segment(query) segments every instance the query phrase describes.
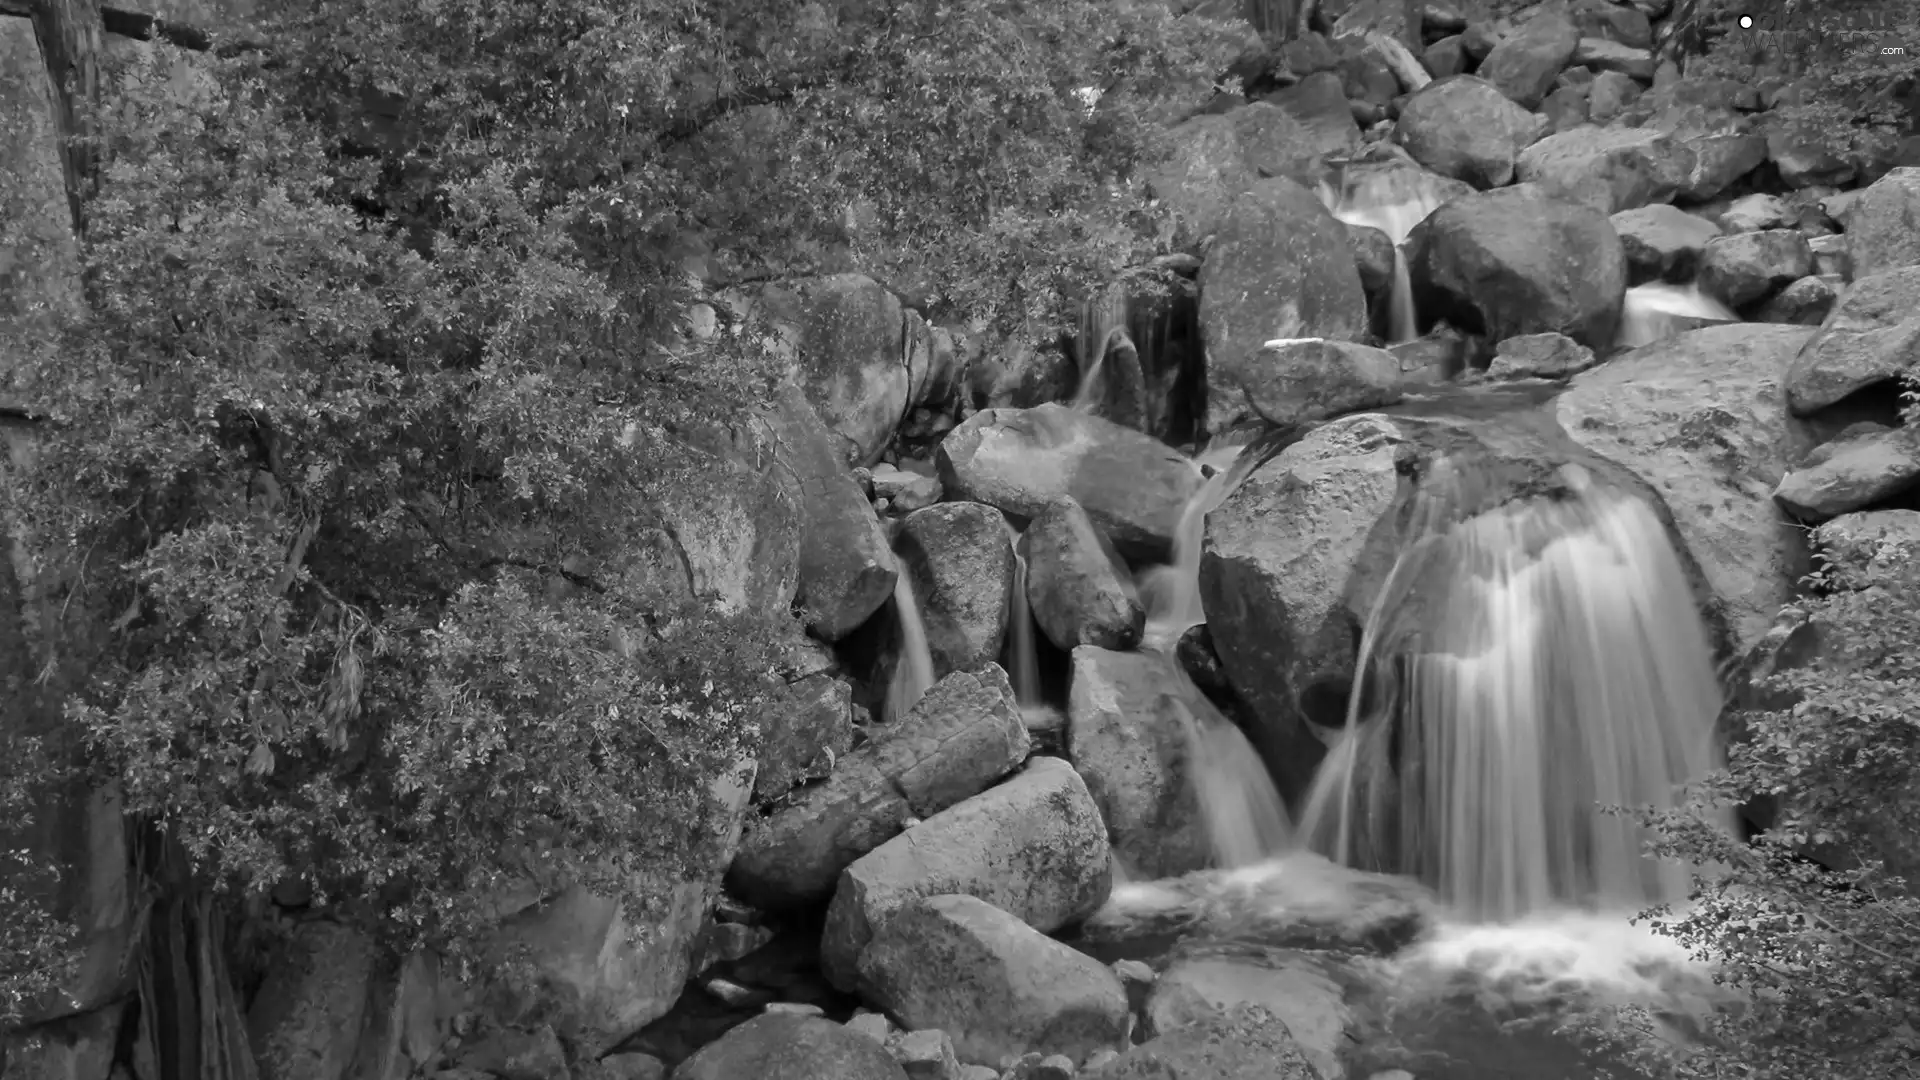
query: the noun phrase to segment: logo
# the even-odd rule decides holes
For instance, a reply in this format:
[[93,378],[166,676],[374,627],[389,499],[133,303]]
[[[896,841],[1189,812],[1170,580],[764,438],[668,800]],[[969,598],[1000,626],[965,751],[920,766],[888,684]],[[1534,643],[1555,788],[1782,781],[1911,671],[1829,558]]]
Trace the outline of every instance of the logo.
[[1744,37],[1750,36],[1753,44],[1781,52],[1841,50],[1897,58],[1908,55],[1905,44],[1893,41],[1899,28],[1894,15],[1885,5],[1819,3],[1812,0],[1777,0],[1773,4],[1762,0],[1734,17],[1730,29]]

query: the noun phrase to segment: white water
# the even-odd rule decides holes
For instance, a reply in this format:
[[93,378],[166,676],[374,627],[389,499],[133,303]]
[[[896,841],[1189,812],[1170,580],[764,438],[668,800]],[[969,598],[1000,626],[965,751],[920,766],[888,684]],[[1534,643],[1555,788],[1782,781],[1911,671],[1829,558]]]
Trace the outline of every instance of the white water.
[[[1684,898],[1689,869],[1644,858],[1638,827],[1598,806],[1673,806],[1675,786],[1715,766],[1711,727],[1722,703],[1707,637],[1678,557],[1652,509],[1635,497],[1595,488],[1582,470],[1568,465],[1564,473],[1576,497],[1510,503],[1454,525],[1448,518],[1452,487],[1438,469],[1423,490],[1419,537],[1397,561],[1365,626],[1346,730],[1316,780],[1302,826],[1313,847],[1345,863],[1415,875],[1435,888],[1450,909],[1473,920],[1509,921],[1566,907],[1628,911]],[[1362,686],[1371,677],[1388,686],[1378,715],[1361,716]],[[1402,747],[1392,761],[1395,724]]]
[[1022,534],[1008,523],[1009,541],[1013,550],[1015,565],[1009,601],[1009,620],[1007,644],[1007,668],[1018,705],[1024,710],[1040,708],[1042,704],[1034,623],[1028,591],[1029,573],[1027,558],[1021,544]]
[[934,666],[926,631],[912,583],[912,575],[903,564],[896,580],[893,600],[899,631],[899,654],[888,690],[885,719],[889,722],[899,720],[907,714],[933,684],[935,680]]
[[1246,478],[1251,468],[1238,467],[1245,444],[1212,446],[1191,460],[1205,482],[1183,508],[1172,546],[1172,562],[1144,567],[1135,580],[1147,617],[1144,640],[1149,647],[1171,649],[1188,629],[1207,621],[1199,594],[1198,581],[1207,515],[1218,509]]
[[1343,168],[1339,183],[1322,182],[1318,193],[1335,218],[1346,224],[1376,228],[1387,235],[1395,247],[1388,311],[1388,339],[1394,343],[1410,342],[1418,337],[1418,321],[1404,246],[1413,229],[1445,201],[1445,190],[1434,176],[1415,168],[1374,168],[1348,174]]
[[1719,301],[1705,294],[1697,284],[1681,285],[1657,282],[1630,287],[1626,292],[1615,345],[1624,348],[1636,348],[1671,336],[1695,325],[1695,320],[1726,322],[1739,321],[1739,316]]

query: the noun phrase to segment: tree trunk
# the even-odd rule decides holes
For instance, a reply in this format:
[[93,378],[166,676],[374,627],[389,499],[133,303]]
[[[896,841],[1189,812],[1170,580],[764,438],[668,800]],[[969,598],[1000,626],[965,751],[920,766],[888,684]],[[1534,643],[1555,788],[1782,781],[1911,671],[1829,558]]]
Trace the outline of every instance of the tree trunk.
[[29,14],[50,83],[55,124],[60,143],[60,159],[75,238],[85,239],[86,205],[96,188],[99,151],[94,138],[93,112],[99,98],[104,28],[100,8],[87,0],[29,0]]

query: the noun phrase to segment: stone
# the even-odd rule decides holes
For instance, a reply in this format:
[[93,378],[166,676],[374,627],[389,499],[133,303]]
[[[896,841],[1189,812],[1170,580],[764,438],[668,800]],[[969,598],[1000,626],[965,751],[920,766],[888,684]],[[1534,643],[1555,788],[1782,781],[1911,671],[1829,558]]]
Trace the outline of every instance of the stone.
[[936,1030],[912,1030],[899,1033],[888,1041],[887,1048],[910,1080],[957,1080],[961,1066],[951,1039],[945,1031]]
[[1565,379],[1594,366],[1598,361],[1592,350],[1557,332],[1513,337],[1500,342],[1488,370],[1489,377],[1499,379],[1521,379],[1528,378]]
[[846,465],[871,464],[878,459],[910,404],[912,373],[901,357],[907,317],[898,297],[874,280],[861,274],[844,273],[809,279],[793,285],[765,285],[758,301],[779,330],[790,357],[792,374],[839,442],[838,451]]
[[906,1074],[881,1044],[825,1019],[777,1014],[763,1014],[735,1027],[681,1063],[671,1076],[676,1080],[906,1080]]
[[1463,50],[1475,66],[1483,61],[1511,30],[1511,25],[1504,19],[1471,20],[1461,36]]
[[1197,250],[1202,239],[1217,232],[1233,200],[1253,184],[1258,177],[1246,162],[1235,123],[1226,115],[1201,115],[1180,123],[1167,133],[1169,151],[1166,158],[1142,170],[1149,193],[1172,212],[1176,222],[1176,240],[1188,249]]
[[1620,239],[1628,265],[1628,284],[1635,285],[1652,281],[1685,282],[1693,280],[1700,257],[1709,241],[1721,235],[1720,227],[1704,218],[1665,204],[1656,204],[1616,213],[1609,219]]
[[1354,1039],[1355,1017],[1346,1003],[1347,984],[1356,981],[1350,974],[1343,980],[1334,963],[1322,955],[1244,945],[1205,945],[1180,949],[1156,984],[1145,1013],[1151,1034],[1169,1033],[1205,1019],[1225,1016],[1234,1006],[1244,1003],[1263,1008],[1280,1020],[1324,1080],[1344,1080],[1346,1073],[1340,1054]]
[[1813,256],[1805,237],[1796,229],[1772,229],[1718,237],[1708,242],[1702,254],[1698,280],[1703,291],[1735,309],[1743,308],[1764,299],[1785,285],[1810,274],[1813,269]]
[[1847,212],[1846,223],[1847,250],[1855,278],[1920,264],[1920,167],[1904,166],[1892,170],[1856,195]]
[[1099,1049],[1124,1049],[1131,1021],[1126,993],[1118,978],[1101,963],[1034,930],[1015,917],[969,894],[924,897],[903,907],[884,924],[858,958],[859,993],[911,1028],[937,1028],[951,1036],[953,1051],[966,1064],[988,1064],[1025,1053],[1064,1054],[1077,1063]]
[[1654,44],[1654,33],[1648,14],[1633,7],[1618,3],[1613,0],[1574,0],[1568,13],[1583,39],[1600,38],[1638,49],[1648,49]]
[[1025,534],[1028,567],[1027,588],[1033,618],[1054,646],[1068,652],[1083,644],[1123,650],[1137,646],[1144,631],[1146,616],[1130,574],[1111,544],[1079,504],[1066,497],[1052,504],[1031,522]]
[[1459,198],[1443,205],[1412,231],[1407,247],[1413,286],[1422,312],[1494,340],[1534,333],[1559,332],[1596,351],[1612,346],[1626,289],[1626,263],[1621,243],[1606,216],[1589,207],[1553,198],[1525,186]]
[[1261,100],[1229,113],[1241,146],[1243,159],[1258,177],[1299,177],[1312,160],[1342,155],[1359,145],[1362,137],[1350,111],[1341,76],[1332,70],[1307,74],[1293,86],[1279,89]]
[[1823,568],[1831,584],[1842,588],[1856,587],[1861,583],[1863,572],[1876,562],[1890,566],[1909,562],[1920,557],[1920,511],[1896,509],[1846,513],[1827,521],[1815,530],[1814,537]]
[[1032,745],[1005,672],[992,664],[977,672],[955,672],[939,680],[902,718],[874,731],[874,739],[847,756],[824,783],[801,790],[789,803],[752,822],[727,875],[728,889],[745,901],[765,911],[790,911],[827,901],[843,869],[901,833],[909,819],[934,815],[980,791],[1021,764]]
[[1516,160],[1516,175],[1521,182],[1537,185],[1544,193],[1585,205],[1607,215],[1669,201],[1686,184],[1694,166],[1692,155],[1685,145],[1663,133],[1641,129],[1582,126],[1550,135],[1525,149]]
[[1741,653],[1764,635],[1803,570],[1805,556],[1800,534],[1783,520],[1771,497],[1774,489],[1810,438],[1781,408],[1790,363],[1814,332],[1808,328],[1757,324],[1727,324],[1689,331],[1644,347],[1576,377],[1555,404],[1559,424],[1575,442],[1633,471],[1651,485],[1670,509],[1681,543],[1697,562]]
[[1310,424],[1351,412],[1394,404],[1404,396],[1399,359],[1386,350],[1353,342],[1315,338],[1269,340],[1243,369],[1239,390],[1252,396],[1262,414],[1279,423]]
[[909,513],[931,506],[941,501],[942,491],[938,477],[903,471],[896,467],[882,463],[871,471],[871,486],[874,497],[887,499],[896,512]]
[[1548,120],[1547,129],[1549,136],[1577,129],[1590,124],[1590,88],[1586,85],[1558,87],[1548,95],[1539,111]]
[[1573,23],[1557,12],[1543,9],[1515,32],[1506,36],[1479,65],[1477,74],[1523,108],[1536,109],[1553,87],[1555,79],[1574,57],[1580,43],[1580,33]]
[[1851,264],[1846,252],[1846,236],[1837,234],[1809,237],[1809,245],[1814,254],[1816,275],[1831,276],[1842,283],[1851,279]]
[[1003,650],[1008,626],[1015,557],[1004,517],[996,508],[977,502],[947,502],[911,513],[902,521],[895,544],[903,568],[911,574],[937,676],[978,667],[996,660]]
[[826,674],[816,674],[784,687],[760,713],[761,746],[753,793],[754,801],[763,803],[783,795],[799,784],[828,777],[836,761],[850,750],[852,742],[852,686],[845,681]]
[[1678,136],[1685,147],[1693,154],[1694,168],[1678,197],[1697,202],[1715,199],[1725,190],[1746,177],[1767,161],[1768,147],[1765,137],[1756,134],[1735,132],[1702,134],[1684,134]]
[[[649,1054],[637,1052],[610,1054],[599,1060],[599,1080],[666,1080],[669,1070],[665,1063]],[[590,1075],[578,1080],[595,1080]]]
[[1862,389],[1898,381],[1920,367],[1920,266],[1884,271],[1856,278],[1824,323],[1795,360],[1787,376],[1787,404],[1794,414],[1803,417],[1838,403]]
[[247,1036],[256,1056],[262,1080],[336,1080],[343,1075],[355,1056],[365,1017],[377,956],[372,938],[355,928],[324,919],[299,924],[268,972],[247,1014]]
[[1241,388],[1260,389],[1263,370],[1260,352],[1269,339],[1314,337],[1353,341],[1366,333],[1368,325],[1366,300],[1344,228],[1312,192],[1291,180],[1265,179],[1233,203],[1200,271],[1200,319],[1207,360],[1206,431],[1216,435],[1249,418]]
[[1077,921],[1103,904],[1112,886],[1111,853],[1099,812],[1081,778],[1068,763],[1055,758],[1035,758],[1010,780],[929,818],[857,860],[843,872],[828,911],[821,944],[823,973],[835,987],[848,991],[857,984],[857,959],[876,933],[902,908],[921,897],[948,894],[974,895],[1046,933]]
[[1856,177],[1856,164],[1835,150],[1831,134],[1819,122],[1808,119],[1781,119],[1770,125],[1766,133],[1769,157],[1776,167],[1781,181],[1790,188],[1846,185]]
[[1588,92],[1588,116],[1593,124],[1605,125],[1620,117],[1641,96],[1642,86],[1630,76],[1614,71],[1604,71],[1597,74]]
[[1153,437],[1057,403],[1024,410],[997,409],[980,412],[948,433],[937,451],[936,463],[949,496],[985,503],[1022,518],[1036,517],[1058,498],[1071,496],[1124,554],[1165,561],[1185,506],[1202,481],[1186,459]]
[[1345,227],[1364,291],[1370,296],[1380,295],[1389,288],[1393,279],[1396,251],[1393,241],[1384,231],[1370,226],[1346,223]]
[[1865,509],[1880,501],[1903,492],[1920,483],[1920,438],[1904,428],[1852,440],[1822,461],[1787,473],[1773,493],[1777,502],[1804,522],[1821,522],[1849,512]]
[[1101,1068],[1082,1074],[1082,1080],[1322,1080],[1316,1068],[1300,1049],[1283,1021],[1255,1005],[1240,1005],[1221,1016],[1212,1016],[1135,1046]]
[[1410,96],[1403,104],[1394,137],[1420,165],[1442,175],[1461,180],[1483,190],[1502,186],[1512,181],[1520,150],[1532,143],[1541,131],[1542,120],[1513,102],[1487,81],[1471,75],[1436,80]]
[[1191,686],[1181,675],[1174,659],[1160,652],[1119,652],[1084,646],[1073,651],[1067,734],[1067,752],[1100,810],[1114,851],[1131,872],[1155,880],[1201,869],[1210,863],[1212,850],[1202,806],[1191,729],[1197,721]]
[[1656,65],[1655,57],[1649,48],[1632,46],[1602,37],[1584,37],[1579,40],[1570,62],[1597,73],[1602,72],[1622,74],[1640,83],[1651,83]]
[[799,1002],[773,1001],[766,1004],[761,1011],[769,1013],[780,1013],[801,1016],[825,1016],[825,1010],[819,1005],[811,1003]]
[[1834,276],[1809,275],[1792,282],[1764,303],[1755,314],[1755,321],[1813,326],[1821,326],[1838,301],[1840,285]]
[[1798,216],[1786,201],[1777,196],[1756,193],[1736,198],[1717,215],[1720,226],[1729,233],[1738,233],[1785,228],[1796,225]]
[[892,1036],[895,1030],[891,1022],[884,1013],[862,1011],[845,1022],[845,1026],[851,1031],[855,1031],[884,1045]]
[[1472,64],[1465,50],[1463,36],[1452,35],[1429,44],[1421,54],[1420,58],[1423,65],[1433,78],[1441,79],[1466,73]]
[[571,1080],[565,1053],[552,1028],[544,1025],[529,1030],[512,1028],[494,1030],[462,1046],[453,1057],[461,1067],[476,1069],[503,1080]]

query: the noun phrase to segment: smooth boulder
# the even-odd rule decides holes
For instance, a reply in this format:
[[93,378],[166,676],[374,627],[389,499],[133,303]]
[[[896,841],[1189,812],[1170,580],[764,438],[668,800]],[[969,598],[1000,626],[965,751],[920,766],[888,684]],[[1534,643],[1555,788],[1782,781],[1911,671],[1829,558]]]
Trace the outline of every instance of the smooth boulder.
[[1716,238],[1708,242],[1703,251],[1698,278],[1702,290],[1732,308],[1744,308],[1766,298],[1786,285],[1810,274],[1814,265],[1813,253],[1800,230],[1783,228],[1740,233]]
[[1058,648],[1068,652],[1083,644],[1124,651],[1139,644],[1147,619],[1137,591],[1116,551],[1078,502],[1065,498],[1056,501],[1031,522],[1025,534],[1028,569],[1027,586],[1030,610],[1043,633]]
[[1920,439],[1905,428],[1874,433],[1847,442],[1818,462],[1789,472],[1774,491],[1774,499],[1802,521],[1821,522],[1853,511],[1862,510],[1920,484]]
[[1397,141],[1419,164],[1438,174],[1460,180],[1482,190],[1503,186],[1513,180],[1518,154],[1541,133],[1543,120],[1515,103],[1489,82],[1470,75],[1436,80],[1410,96],[1403,104],[1394,134]]
[[1544,191],[1610,215],[1666,202],[1685,186],[1694,168],[1694,155],[1683,143],[1663,133],[1633,128],[1607,128],[1584,125],[1551,135],[1526,148],[1517,158],[1516,171],[1519,181],[1537,184]]
[[902,521],[895,546],[904,571],[911,575],[936,674],[976,668],[999,658],[1006,638],[1016,559],[1003,515],[995,508],[978,502],[946,502],[911,513]]
[[1653,281],[1682,282],[1692,281],[1706,244],[1722,234],[1720,227],[1707,219],[1666,204],[1656,204],[1615,213],[1609,219],[1620,239],[1627,262],[1629,286]]
[[898,567],[884,530],[832,442],[824,424],[798,387],[790,383],[781,388],[768,414],[779,472],[795,490],[801,514],[797,599],[809,630],[825,641],[837,641],[867,621],[893,593]]
[[1308,424],[1356,411],[1394,404],[1404,396],[1400,359],[1387,350],[1354,342],[1309,338],[1268,341],[1243,371],[1242,387],[1268,419],[1283,423]]
[[1531,110],[1537,108],[1553,88],[1558,77],[1572,60],[1580,44],[1582,34],[1574,23],[1555,10],[1542,7],[1522,26],[1499,42],[1479,65],[1478,74],[1521,107]]
[[1130,872],[1155,880],[1204,869],[1212,854],[1198,786],[1200,780],[1190,728],[1194,723],[1193,684],[1183,677],[1174,658],[1161,652],[1119,652],[1092,646],[1073,650],[1066,749],[1101,812],[1114,851]]

